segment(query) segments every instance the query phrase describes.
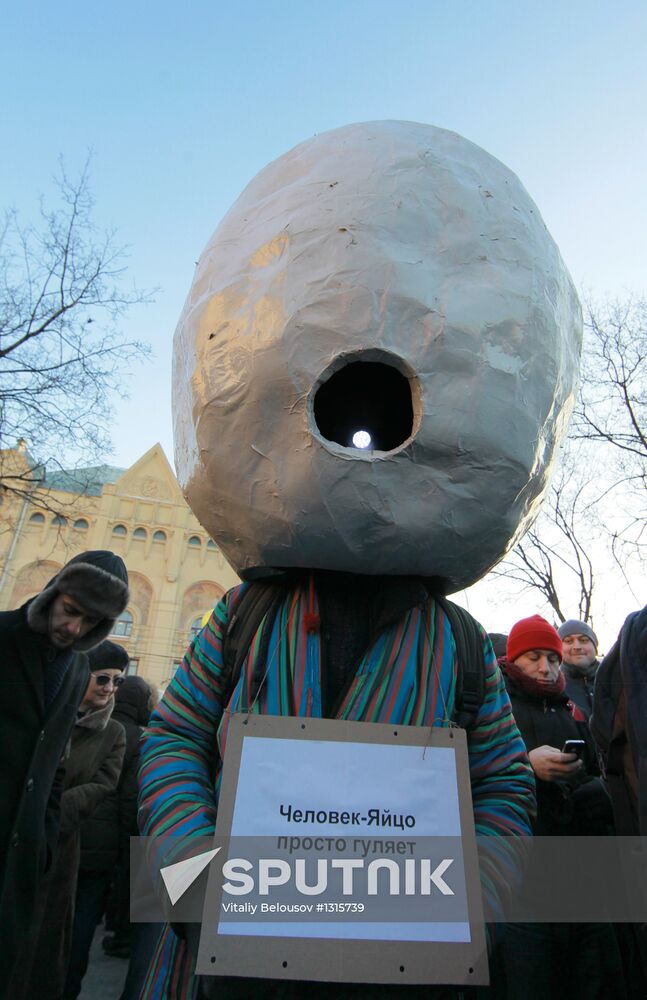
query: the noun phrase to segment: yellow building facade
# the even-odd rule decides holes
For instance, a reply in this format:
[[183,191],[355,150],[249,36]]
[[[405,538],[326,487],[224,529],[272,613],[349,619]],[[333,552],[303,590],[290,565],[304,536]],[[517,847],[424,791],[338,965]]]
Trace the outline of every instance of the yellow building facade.
[[39,592],[70,558],[85,550],[109,549],[121,556],[128,568],[131,598],[127,609],[116,623],[110,639],[123,645],[130,655],[130,669],[162,688],[171,678],[204,614],[213,608],[225,591],[240,581],[216,545],[206,534],[186,504],[161,445],[156,444],[128,470],[105,466],[46,475],[44,485],[30,485],[30,462],[23,443],[17,449],[0,453],[3,472],[24,473],[20,495],[9,489],[3,493],[0,511],[0,610],[15,609]]

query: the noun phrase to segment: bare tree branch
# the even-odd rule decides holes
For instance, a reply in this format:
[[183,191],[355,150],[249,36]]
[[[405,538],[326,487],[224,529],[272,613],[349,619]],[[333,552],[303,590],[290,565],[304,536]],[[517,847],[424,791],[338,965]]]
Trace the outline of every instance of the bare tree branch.
[[609,444],[641,459],[643,474],[647,460],[647,302],[643,299],[630,298],[624,302],[613,302],[602,306],[589,302],[580,396],[575,412],[572,433],[573,438],[591,440]]
[[[14,209],[6,212],[0,228],[0,449],[9,449],[21,438],[27,441],[35,465],[96,461],[110,446],[108,429],[114,395],[123,395],[123,377],[136,361],[149,357],[149,346],[123,336],[118,324],[130,307],[151,299],[135,287],[125,288],[127,252],[116,243],[114,232],[99,232],[92,221],[93,199],[89,188],[89,160],[76,181],[69,178],[62,165],[57,183],[61,204],[50,210],[41,205],[40,225],[23,225]],[[19,492],[16,475],[0,461],[0,482]]]
[[577,460],[572,450],[567,450],[564,455],[538,520],[511,552],[492,572],[492,576],[520,586],[522,591],[535,591],[543,604],[551,608],[557,620],[563,622],[573,614],[566,607],[565,600],[577,601],[579,619],[592,623],[595,580],[593,560],[590,550],[595,534],[595,496],[592,483],[583,481],[577,470],[587,466]]
[[604,304],[587,303],[581,381],[569,437],[560,468],[536,524],[492,574],[524,589],[535,591],[563,622],[566,594],[570,595],[571,608],[576,602],[580,619],[592,622],[596,575],[593,563],[609,565],[629,587],[628,566],[635,557],[644,559],[647,555],[647,300],[632,297]]

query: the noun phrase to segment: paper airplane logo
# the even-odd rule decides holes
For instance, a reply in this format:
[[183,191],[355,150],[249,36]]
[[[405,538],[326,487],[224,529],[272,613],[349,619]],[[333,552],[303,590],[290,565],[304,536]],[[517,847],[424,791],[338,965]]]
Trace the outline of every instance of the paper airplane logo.
[[222,849],[218,848],[202,853],[192,858],[161,868],[160,872],[172,905],[176,903],[195,881],[215,856]]

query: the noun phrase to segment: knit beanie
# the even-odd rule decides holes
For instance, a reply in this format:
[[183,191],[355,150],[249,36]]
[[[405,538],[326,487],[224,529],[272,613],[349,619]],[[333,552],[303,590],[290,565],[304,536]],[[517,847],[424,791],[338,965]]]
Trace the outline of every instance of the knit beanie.
[[34,599],[27,606],[27,621],[33,631],[44,635],[48,634],[50,606],[57,596],[64,593],[76,600],[87,613],[97,616],[100,620],[87,634],[75,642],[71,649],[78,651],[87,651],[100,643],[110,632],[115,620],[126,607],[129,598],[127,570],[122,558],[107,550],[95,550],[82,553],[71,559]]
[[91,672],[96,672],[107,669],[112,669],[125,670],[129,663],[130,658],[128,653],[124,647],[109,640],[105,640],[88,652],[88,659]]
[[496,658],[499,659],[506,657],[507,640],[508,636],[502,633],[489,632],[488,636],[491,642]]
[[115,712],[116,718],[124,715],[128,718],[133,719],[138,725],[147,726],[151,714],[152,707],[156,700],[151,685],[141,677],[134,675],[126,678],[115,694]]
[[597,636],[591,627],[587,623],[576,620],[568,620],[561,625],[558,630],[558,634],[562,640],[571,635],[585,635],[593,642],[597,651],[598,641]]
[[549,650],[558,654],[561,660],[562,652],[562,642],[555,628],[541,616],[534,615],[516,622],[510,631],[507,642],[506,656],[510,662],[514,662],[517,657],[533,649]]

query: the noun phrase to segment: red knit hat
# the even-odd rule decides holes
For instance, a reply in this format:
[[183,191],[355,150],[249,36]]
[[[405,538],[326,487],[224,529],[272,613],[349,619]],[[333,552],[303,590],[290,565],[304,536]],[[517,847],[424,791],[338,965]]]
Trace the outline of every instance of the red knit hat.
[[508,636],[506,652],[507,659],[512,663],[520,655],[533,649],[540,649],[553,651],[562,657],[562,641],[554,627],[540,615],[534,615],[516,622]]

